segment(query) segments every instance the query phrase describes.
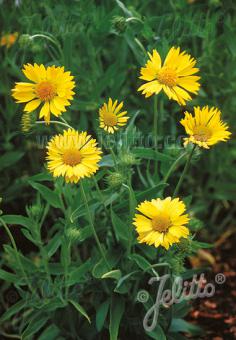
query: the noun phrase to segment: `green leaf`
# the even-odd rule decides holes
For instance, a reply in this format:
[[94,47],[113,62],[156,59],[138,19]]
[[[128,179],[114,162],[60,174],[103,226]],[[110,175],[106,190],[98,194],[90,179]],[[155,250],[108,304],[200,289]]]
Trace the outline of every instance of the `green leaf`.
[[87,319],[89,323],[91,323],[90,319],[83,307],[78,303],[75,301],[70,299],[70,300],[67,301],[72,304],[77,311],[81,314]]
[[154,330],[155,331],[147,332],[145,333],[151,338],[157,340],[165,340],[167,339],[161,326],[159,325],[157,325]]
[[38,338],[38,340],[52,340],[59,339],[60,330],[59,329],[56,325],[52,324],[53,325],[48,326]]
[[156,195],[164,188],[169,185],[167,183],[163,183],[161,182],[155,186],[151,188],[141,192],[137,194],[136,195],[137,201],[140,202],[141,202],[146,199],[146,200],[155,198],[159,197]]
[[[92,271],[92,275],[96,278],[100,278],[105,274],[106,274],[108,269],[106,264],[103,258],[101,258],[97,264],[96,263]],[[111,270],[116,264],[117,264],[122,254],[118,253],[120,252],[115,252],[113,251],[111,252],[106,254],[106,258],[109,264]]]
[[11,166],[16,163],[22,158],[24,154],[23,152],[15,151],[8,151],[8,152],[1,156],[0,157],[0,171],[1,171],[6,168],[10,166]]
[[112,296],[111,300],[110,311],[110,319],[109,328],[110,340],[117,340],[118,338],[119,328],[122,317],[124,312],[125,304],[123,299],[121,298],[123,297]]
[[163,162],[167,162],[174,161],[173,157],[170,156],[166,154],[158,152],[158,151],[152,149],[144,148],[134,148],[132,151],[136,156],[141,158],[146,159],[157,160]]
[[110,302],[110,300],[108,299],[99,306],[96,313],[96,327],[99,333],[101,331],[104,325],[105,321],[106,318],[108,313]]
[[0,269],[0,279],[1,279],[5,281],[13,283],[17,283],[19,282],[19,278],[15,275],[8,272],[4,270]]
[[111,218],[112,222],[115,232],[118,242],[119,241],[121,240],[126,242],[123,243],[126,245],[129,241],[129,227],[128,223],[125,223],[111,208]]
[[133,271],[120,278],[114,290],[114,292],[116,292],[122,294],[126,292],[127,291],[127,287],[125,285],[126,281],[132,276],[135,274],[140,273],[140,271],[136,270],[137,271]]
[[15,304],[9,308],[8,309],[0,318],[0,323],[2,323],[6,321],[23,309],[26,305],[26,302],[23,300],[21,300],[19,301]]
[[85,274],[89,271],[91,270],[92,264],[91,259],[88,259],[87,261],[82,264],[77,268],[71,271],[70,270],[69,277],[67,284],[70,286],[76,284],[80,282],[83,277],[84,279]]
[[42,196],[52,207],[61,209],[62,208],[60,200],[58,194],[45,186],[39,183],[31,182],[29,182],[32,187],[38,191],[39,191]]
[[61,232],[58,232],[48,243],[45,247],[46,251],[47,251],[48,255],[49,258],[54,255],[57,250],[61,244],[62,239],[62,235]]
[[27,217],[26,217],[19,215],[4,215],[0,217],[4,220],[4,221],[6,224],[19,225],[20,225],[27,228],[27,229],[31,229],[32,225],[32,224],[31,220]]
[[182,319],[173,318],[171,323],[170,330],[172,332],[184,332],[189,333],[192,335],[201,335],[203,332],[201,328],[186,321]]
[[22,340],[28,340],[27,338],[32,336],[33,335],[34,335],[45,325],[49,318],[49,316],[44,313],[40,312],[36,312],[27,327],[24,331],[22,335]]
[[130,259],[135,261],[135,262],[138,266],[140,268],[145,271],[146,270],[151,267],[151,264],[142,256],[138,254],[133,254],[129,256]]
[[121,271],[119,270],[113,270],[109,272],[108,272],[104,274],[103,274],[101,278],[111,278],[117,280],[119,280],[121,276]]

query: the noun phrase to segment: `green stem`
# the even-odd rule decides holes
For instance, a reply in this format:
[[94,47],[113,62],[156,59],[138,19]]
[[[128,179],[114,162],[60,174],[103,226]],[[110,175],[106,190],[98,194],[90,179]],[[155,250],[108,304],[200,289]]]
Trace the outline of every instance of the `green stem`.
[[113,150],[112,149],[111,147],[110,150],[114,164],[115,168],[117,168],[116,156]]
[[46,272],[49,283],[51,283],[52,282],[49,268],[48,263],[48,255],[44,248],[41,237],[41,228],[43,224],[49,210],[50,205],[47,203],[45,207],[43,215],[39,223],[39,236],[38,234],[39,240],[39,247],[43,262],[44,267]]
[[81,182],[81,190],[83,198],[86,208],[89,221],[90,226],[94,236],[96,242],[101,255],[105,262],[108,269],[109,271],[110,267],[109,264],[107,260],[104,252],[100,242],[97,234],[93,223],[93,219],[90,211],[87,199],[83,185],[82,180]]
[[191,152],[188,157],[184,168],[182,173],[177,184],[174,192],[173,197],[176,197],[178,194],[180,188],[182,184],[184,178],[189,168],[193,154],[196,147],[196,145],[194,145],[194,146],[191,151]]
[[61,117],[59,117],[61,121],[65,123],[68,127],[73,128],[64,118],[60,116]]
[[7,233],[10,240],[15,251],[17,261],[20,268],[22,272],[22,274],[26,281],[28,286],[31,291],[31,292],[35,292],[34,291],[33,287],[32,287],[27,275],[22,264],[15,241],[11,232],[4,220],[1,218],[0,217],[0,222],[1,222],[6,232]]
[[[71,128],[71,126],[63,122],[57,121],[50,121],[50,123],[55,124],[57,124],[65,126],[68,128]],[[44,124],[49,125],[44,121],[37,121],[34,123],[39,124]]]
[[153,102],[154,106],[153,108],[154,114],[154,119],[153,123],[154,131],[154,139],[155,143],[154,144],[157,149],[157,143],[158,145],[157,141],[158,135],[158,118],[157,101],[157,95],[154,95],[154,104]]
[[164,183],[168,183],[167,182],[170,176],[173,172],[178,164],[182,159],[183,158],[187,155],[187,152],[185,152],[181,154],[172,164],[163,180]]
[[110,217],[110,216],[106,206],[105,203],[103,195],[95,178],[93,175],[93,180],[98,194],[102,203],[106,216],[109,221]]
[[49,36],[44,34],[36,34],[32,36],[31,37],[32,40],[36,38],[43,38],[51,42],[57,47],[59,52],[62,58],[63,54],[62,49],[59,43],[55,40]]

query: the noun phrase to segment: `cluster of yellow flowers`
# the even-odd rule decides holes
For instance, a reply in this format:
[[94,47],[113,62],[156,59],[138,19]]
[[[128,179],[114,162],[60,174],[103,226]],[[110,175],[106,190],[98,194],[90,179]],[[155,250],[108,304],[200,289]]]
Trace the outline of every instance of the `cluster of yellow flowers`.
[[[12,91],[12,95],[18,103],[27,103],[24,108],[25,113],[30,113],[40,107],[39,118],[44,118],[45,123],[49,125],[51,114],[59,118],[65,110],[75,94],[73,90],[75,86],[74,77],[62,67],[26,64],[23,69],[23,73],[32,82],[18,82]],[[200,77],[196,75],[199,71],[195,66],[197,61],[185,52],[180,52],[180,48],[172,47],[168,53],[163,64],[160,56],[156,50],[149,54],[149,59],[144,67],[142,67],[140,79],[147,81],[137,89],[147,97],[158,94],[162,89],[169,98],[174,100],[180,105],[185,105],[187,101],[192,99],[191,94],[197,94],[200,87],[199,81]],[[79,132],[70,127],[62,133],[53,137],[47,145],[47,154],[48,170],[56,177],[63,176],[67,182],[76,183],[82,178],[92,176],[98,170],[102,152],[94,138],[85,132]],[[187,238],[190,232],[186,226],[189,220],[184,203],[177,198],[172,199],[168,197],[164,199],[159,198],[141,203],[136,209],[141,213],[135,214],[134,224],[139,235],[138,240],[156,247],[161,245],[167,249],[174,243],[178,243],[182,237]],[[206,107],[194,107],[194,115],[185,111],[185,117],[180,121],[189,137],[185,139],[184,144],[191,142],[206,149],[220,141],[226,141],[230,135],[228,127],[221,119],[221,113],[219,109]],[[128,120],[127,111],[123,111],[123,102],[119,103],[109,98],[108,103],[104,103],[99,112],[100,127],[109,133],[113,133],[126,124]]]

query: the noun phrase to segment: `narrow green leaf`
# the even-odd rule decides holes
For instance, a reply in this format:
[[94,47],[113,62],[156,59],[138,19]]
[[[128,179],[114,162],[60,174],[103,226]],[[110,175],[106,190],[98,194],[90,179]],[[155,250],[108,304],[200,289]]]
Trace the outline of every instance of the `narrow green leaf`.
[[28,228],[26,229],[31,229],[32,225],[32,224],[31,220],[27,217],[26,217],[19,215],[4,215],[0,217],[5,221],[6,224],[18,225]]
[[24,154],[23,152],[15,151],[9,151],[4,154],[5,155],[0,156],[0,171],[1,171],[6,168],[10,166],[11,166],[16,163],[22,158]]
[[22,340],[28,340],[28,338],[34,335],[45,325],[49,318],[49,316],[47,315],[44,314],[46,313],[37,312],[31,320],[27,327],[24,331],[22,335]]
[[31,182],[29,182],[31,186],[35,189],[39,191],[42,196],[51,206],[55,208],[60,208],[61,210],[61,203],[58,194],[45,186],[39,183]]
[[110,300],[108,299],[99,306],[96,313],[96,327],[99,333],[101,331],[105,322],[105,320],[107,316],[109,308],[110,302]]
[[18,283],[19,279],[16,275],[10,273],[4,270],[0,269],[0,279],[1,279],[8,282],[14,283]]
[[157,160],[163,162],[167,162],[174,161],[173,157],[170,156],[166,154],[158,152],[158,151],[152,149],[144,148],[134,148],[132,151],[136,156],[142,158],[142,159],[146,159]]
[[128,242],[129,238],[129,229],[128,223],[125,223],[111,208],[111,218],[112,222],[115,232],[116,236],[118,241],[121,240]]
[[111,278],[117,280],[119,280],[121,276],[121,274],[122,274],[120,270],[113,270],[109,272],[108,272],[104,274],[103,274],[101,278]]
[[122,297],[112,296],[111,300],[110,311],[110,319],[109,328],[110,340],[117,340],[118,338],[119,329],[121,320],[124,312],[125,305],[124,301]]
[[24,300],[21,300],[19,301],[15,304],[9,308],[8,309],[1,317],[0,319],[0,323],[2,323],[6,321],[23,309],[25,307],[26,303]]
[[83,307],[78,303],[75,301],[70,299],[70,300],[67,301],[72,304],[77,311],[81,314],[87,319],[89,323],[91,323],[90,319]]

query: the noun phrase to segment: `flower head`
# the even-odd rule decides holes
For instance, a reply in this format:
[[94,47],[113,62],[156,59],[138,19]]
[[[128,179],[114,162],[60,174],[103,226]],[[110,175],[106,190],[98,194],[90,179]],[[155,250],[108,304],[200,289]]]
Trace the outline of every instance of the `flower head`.
[[22,70],[25,75],[32,82],[17,82],[14,89],[12,91],[12,96],[16,99],[18,103],[27,103],[25,106],[24,111],[31,112],[38,108],[42,103],[41,109],[39,114],[39,118],[44,118],[46,123],[50,123],[50,115],[51,113],[57,117],[67,110],[64,108],[70,104],[69,100],[73,99],[74,92],[72,91],[75,86],[75,82],[73,80],[73,76],[71,76],[70,72],[65,72],[63,67],[50,66],[46,67],[43,65],[33,64],[35,65],[27,64]]
[[88,177],[92,176],[98,169],[98,163],[101,158],[101,150],[97,147],[97,143],[95,139],[91,139],[93,138],[85,132],[79,132],[73,129],[68,129],[63,132],[65,133],[54,136],[50,141],[47,146],[47,162],[48,160],[47,166],[49,170],[55,178],[61,176],[65,177],[66,182],[72,182],[77,183],[81,178]]
[[180,48],[172,47],[169,51],[163,65],[162,64],[161,57],[155,49],[153,50],[152,54],[148,53],[149,59],[144,67],[141,68],[141,74],[140,78],[147,82],[139,87],[138,91],[142,91],[146,98],[154,94],[158,94],[163,89],[169,99],[172,99],[176,101],[181,105],[185,105],[187,101],[192,99],[190,93],[197,94],[200,86],[198,81],[201,77],[193,75],[199,71],[199,68],[195,68],[196,60],[185,52],[180,52]]
[[16,33],[7,34],[3,35],[0,40],[0,46],[7,46],[5,47],[10,48],[16,41],[18,37],[18,32],[14,32]]
[[120,112],[123,106],[123,102],[121,102],[118,106],[118,102],[116,99],[113,104],[111,97],[110,99],[109,97],[108,103],[104,103],[102,107],[99,109],[99,113],[100,127],[102,128],[109,133],[114,133],[120,127],[126,125],[127,122],[129,118],[127,115],[126,117],[127,111],[124,111]]
[[184,126],[186,133],[190,136],[187,138],[185,138],[185,146],[190,142],[197,144],[199,146],[207,149],[211,146],[221,141],[225,141],[229,138],[231,134],[228,130],[228,126],[221,120],[221,113],[219,109],[214,107],[210,108],[206,106],[202,108],[198,107],[194,107],[194,117],[190,112],[185,112],[185,117],[179,122]]
[[136,209],[142,214],[136,214],[133,222],[139,235],[138,240],[141,243],[145,243],[149,245],[154,245],[155,247],[162,246],[167,249],[174,243],[178,243],[181,237],[186,238],[189,234],[189,230],[185,225],[188,223],[189,219],[188,215],[184,213],[186,209],[185,204],[177,198],[171,200],[171,197],[168,197],[164,199],[157,198],[150,201],[145,201],[140,204]]

